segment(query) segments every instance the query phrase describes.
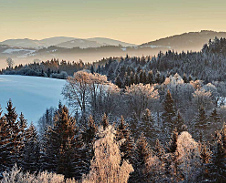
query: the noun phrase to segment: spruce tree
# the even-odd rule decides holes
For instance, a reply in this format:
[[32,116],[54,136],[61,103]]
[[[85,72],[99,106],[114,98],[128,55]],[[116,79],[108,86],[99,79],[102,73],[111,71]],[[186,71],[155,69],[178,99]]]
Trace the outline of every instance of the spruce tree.
[[104,130],[109,124],[108,117],[107,116],[105,112],[102,118],[102,123]]
[[150,110],[149,109],[145,109],[145,110],[142,115],[141,120],[139,124],[139,131],[142,131],[143,132],[145,137],[147,138],[150,143],[151,140],[154,144],[154,141],[153,141],[156,137],[155,131],[156,132],[154,125],[154,121]]
[[175,128],[172,133],[171,136],[171,138],[168,145],[167,149],[168,153],[175,153],[177,148],[177,144],[178,134],[177,129]]
[[140,82],[139,75],[138,77],[137,71],[134,76],[134,84],[139,84]]
[[203,106],[200,106],[200,107],[198,111],[198,115],[197,113],[195,128],[196,128],[195,130],[198,138],[198,135],[201,141],[202,141],[202,138],[206,138],[205,137],[203,133],[203,130],[205,130],[207,125],[208,118],[207,118],[205,110]]
[[119,75],[118,75],[115,80],[115,84],[120,88],[124,87],[123,86],[123,84]]
[[163,156],[165,155],[165,150],[161,143],[160,143],[159,139],[156,139],[155,147],[154,148],[154,152],[157,157],[161,160],[163,160]]
[[40,170],[40,147],[39,138],[36,130],[34,124],[33,126],[32,122],[28,129],[27,128],[25,132],[24,147],[22,151],[22,160],[21,164],[22,168],[24,171],[28,171],[33,173]]
[[146,83],[149,84],[154,84],[154,76],[152,70],[148,72],[147,81]]
[[137,134],[139,133],[138,128],[138,121],[137,114],[134,112],[133,111],[131,118],[129,122],[130,123],[129,126],[130,130],[132,133],[134,138],[137,139],[139,135]]
[[137,141],[136,143],[136,147],[134,152],[133,161],[133,165],[134,171],[131,175],[129,181],[130,182],[148,182],[150,181],[148,176],[147,163],[148,160],[151,155],[150,149],[147,141],[143,134],[141,134],[141,135]]
[[182,132],[184,123],[184,119],[183,119],[179,110],[178,109],[176,116],[174,124],[174,128],[177,128],[178,130],[178,132]]
[[129,86],[134,84],[135,83],[134,74],[135,73],[131,72],[130,73],[129,82],[130,80]]
[[130,135],[130,130],[129,132],[128,127],[125,123],[123,116],[121,116],[120,124],[118,126],[116,130],[116,140],[119,141],[123,141],[119,144],[121,144],[120,149],[122,153],[122,162],[125,159],[129,160],[131,163],[132,159],[131,160],[132,156],[134,147],[134,143],[133,139]]
[[9,124],[6,119],[5,116],[2,116],[2,111],[0,107],[0,178],[1,176],[1,172],[3,172],[10,169],[12,164],[11,154],[13,147],[11,144],[13,143],[11,136],[11,133]]
[[87,144],[93,144],[94,140],[95,140],[95,136],[97,131],[97,126],[96,128],[95,122],[92,115],[91,114],[88,120],[88,124],[83,134],[83,141]]
[[81,154],[77,153],[76,150],[80,148],[80,144],[78,145],[76,138],[75,138],[78,133],[74,118],[69,115],[69,112],[66,106],[63,106],[61,110],[59,110],[57,115],[55,115],[54,123],[54,127],[49,127],[49,128],[46,133],[45,146],[44,152],[45,152],[42,162],[43,162],[43,169],[56,172],[60,174],[64,174],[66,178],[67,177],[75,177],[80,176],[77,171],[78,167],[79,166],[78,161],[80,161]]
[[221,121],[221,119],[218,113],[216,107],[212,112],[209,118],[209,122],[212,123],[214,123],[216,125],[220,123]]
[[213,151],[213,165],[211,171],[211,176],[213,180],[213,181],[218,182],[224,182],[225,179],[226,181],[226,124],[223,124],[223,128],[220,131],[216,132],[215,138],[215,142],[214,147],[215,147]]
[[174,119],[176,115],[175,108],[174,100],[173,99],[171,94],[169,90],[168,90],[164,101],[163,103],[164,111],[162,115],[163,119],[164,126],[162,127],[168,129],[167,133],[169,133],[169,131],[170,131],[174,128],[173,125],[175,119]]
[[9,131],[11,138],[10,142],[11,141],[10,145],[12,149],[11,150],[11,160],[10,160],[12,164],[10,165],[12,166],[19,161],[20,157],[20,150],[21,150],[23,146],[21,130],[17,120],[17,115],[15,107],[13,107],[13,104],[11,100],[9,100],[7,104],[5,116],[6,117],[6,121],[8,125]]

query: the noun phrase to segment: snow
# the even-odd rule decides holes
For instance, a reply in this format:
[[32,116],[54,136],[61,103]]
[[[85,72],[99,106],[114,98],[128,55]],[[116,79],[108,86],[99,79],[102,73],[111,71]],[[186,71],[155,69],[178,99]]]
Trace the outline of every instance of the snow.
[[44,113],[46,109],[52,106],[57,107],[59,101],[62,101],[62,103],[65,103],[61,94],[61,91],[66,81],[64,80],[48,78],[22,76],[0,75],[0,103],[5,113],[5,108],[8,100],[11,98],[14,106],[18,114],[23,111],[26,119],[28,119],[28,123],[32,122],[36,125],[38,120]]
[[21,49],[14,49],[10,48],[5,50],[1,53],[6,54],[11,54],[15,52],[21,52],[22,51],[30,53],[34,53],[35,51],[35,50]]

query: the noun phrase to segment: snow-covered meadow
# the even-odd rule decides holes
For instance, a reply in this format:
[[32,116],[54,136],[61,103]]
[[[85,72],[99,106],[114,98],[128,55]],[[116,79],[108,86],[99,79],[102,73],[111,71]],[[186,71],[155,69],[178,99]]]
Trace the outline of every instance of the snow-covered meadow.
[[64,103],[61,93],[63,87],[66,82],[65,80],[38,77],[20,76],[4,75],[0,75],[0,104],[4,112],[8,99],[12,99],[13,104],[16,108],[17,113],[23,112],[27,120],[28,118],[28,123],[32,122],[36,123],[38,120],[44,113],[46,109],[52,106],[57,107],[59,101],[62,101]]

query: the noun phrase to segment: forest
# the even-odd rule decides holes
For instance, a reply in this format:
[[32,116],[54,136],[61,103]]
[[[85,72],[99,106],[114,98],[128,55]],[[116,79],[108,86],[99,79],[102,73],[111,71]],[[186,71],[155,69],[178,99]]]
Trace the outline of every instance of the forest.
[[226,38],[215,38],[204,45],[200,53],[191,51],[178,53],[170,50],[165,53],[160,52],[157,56],[137,57],[104,58],[97,62],[90,64],[62,61],[55,59],[43,62],[16,66],[11,65],[1,71],[2,74],[13,74],[56,78],[68,80],[62,90],[62,94],[67,102],[67,106],[60,103],[57,108],[52,107],[48,109],[39,120],[37,126],[29,123],[23,113],[17,114],[16,109],[13,105],[13,101],[9,100],[6,109],[6,113],[0,112],[0,178],[2,183],[11,182],[99,182],[131,183],[139,182],[225,182],[226,178],[226,112],[225,102],[226,94]]

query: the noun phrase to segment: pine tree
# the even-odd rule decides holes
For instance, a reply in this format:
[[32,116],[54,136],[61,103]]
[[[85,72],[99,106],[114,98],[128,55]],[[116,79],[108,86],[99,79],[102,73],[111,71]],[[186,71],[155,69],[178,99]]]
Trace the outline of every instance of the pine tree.
[[195,126],[196,130],[195,130],[197,135],[201,138],[201,142],[202,140],[203,136],[205,139],[204,133],[203,135],[203,130],[206,128],[208,119],[206,115],[206,114],[205,110],[203,106],[200,106],[197,117],[196,118],[196,122]]
[[134,84],[139,84],[140,80],[138,75],[139,74],[135,73],[134,78]]
[[129,86],[134,84],[135,83],[134,74],[135,73],[131,72],[130,73],[129,82],[130,80]]
[[218,113],[216,107],[212,112],[209,118],[210,123],[214,122],[212,123],[217,124],[221,122],[221,119]]
[[165,125],[167,126],[163,128],[167,128],[169,130],[168,132],[172,130],[173,128],[174,119],[176,115],[175,110],[174,100],[173,99],[171,94],[169,90],[168,90],[164,101],[163,103],[164,111],[162,115],[164,124]]
[[[12,164],[11,153],[13,146],[10,144],[14,143],[12,141],[10,127],[6,120],[5,116],[2,116],[2,110],[0,107],[0,172],[2,172],[10,169]],[[1,174],[0,176],[1,178]]]
[[129,77],[127,73],[127,71],[124,76],[123,83],[124,88],[125,87],[130,85],[130,82]]
[[19,120],[18,121],[19,127],[22,133],[24,133],[24,132],[27,127],[27,121],[24,117],[23,113],[21,111],[20,117],[19,115]]
[[159,139],[156,139],[156,141],[154,149],[155,155],[161,160],[162,160],[164,155],[165,155],[165,150],[161,143],[160,143]]
[[174,127],[178,129],[178,132],[182,132],[184,123],[184,119],[183,119],[179,110],[178,109],[175,120]]
[[210,177],[211,169],[210,170],[211,166],[212,152],[209,147],[210,146],[207,146],[205,142],[202,144],[200,144],[200,149],[201,165],[202,171],[200,173],[199,177],[200,181],[203,180],[209,181]]
[[170,141],[167,148],[169,154],[170,153],[175,153],[177,149],[177,145],[178,133],[176,128],[175,128],[172,133]]
[[223,128],[220,131],[216,132],[215,139],[215,147],[213,151],[213,165],[211,171],[211,176],[213,180],[213,181],[218,182],[224,182],[225,179],[226,181],[226,124],[223,124]]
[[60,174],[64,174],[66,178],[67,177],[75,177],[80,176],[77,171],[81,155],[75,151],[80,148],[80,143],[79,146],[76,138],[75,138],[78,133],[74,118],[69,115],[69,112],[65,105],[62,108],[55,117],[54,122],[54,126],[52,129],[50,126],[46,133],[45,146],[44,152],[45,152],[43,159],[44,159],[43,168],[50,171],[54,171]]
[[[79,143],[78,141],[80,147],[84,147],[79,151],[84,155],[80,158],[84,158],[82,160],[85,164],[85,166],[83,166],[83,170],[80,172],[88,174],[87,173],[89,172],[90,163],[94,155],[94,151],[93,146],[96,138],[97,130],[98,130],[96,126],[92,116],[90,115],[88,122],[88,124],[85,130],[82,134],[82,138],[83,140],[81,142],[81,139],[77,139],[77,142],[78,140],[80,141]],[[82,142],[83,144],[84,141],[84,146],[83,146]]]
[[88,124],[86,128],[84,133],[83,134],[83,141],[87,144],[93,144],[94,140],[95,140],[95,136],[97,131],[97,127],[96,126],[92,115],[90,115],[88,122]]
[[125,123],[123,116],[121,116],[120,124],[119,125],[116,130],[116,140],[118,141],[122,141],[121,146],[120,144],[120,149],[122,153],[122,162],[125,159],[129,160],[131,163],[131,159],[133,152],[134,146],[134,142],[131,136],[130,135],[130,130],[129,132],[128,127]]
[[189,79],[188,79],[186,74],[184,72],[183,77],[184,83],[189,83]]
[[11,148],[12,148],[10,152],[11,152],[11,167],[16,163],[19,161],[20,157],[20,150],[22,149],[23,145],[22,139],[21,130],[18,123],[17,118],[18,115],[17,115],[15,107],[14,108],[11,100],[9,100],[7,104],[5,116],[6,117],[6,121],[8,125],[9,131],[11,138],[11,144],[10,142]]
[[149,141],[153,141],[155,138],[155,134],[154,121],[150,110],[149,109],[145,109],[144,113],[142,115],[141,120],[139,124],[139,131],[141,131],[145,134],[144,135],[148,140]]
[[141,135],[137,141],[133,159],[133,165],[134,171],[131,175],[129,181],[130,182],[148,182],[150,181],[148,175],[147,166],[147,162],[149,158],[151,155],[150,149],[147,141],[143,134],[141,134]]
[[137,114],[134,112],[133,111],[131,118],[129,122],[130,123],[129,126],[130,130],[132,133],[134,138],[137,139],[139,135],[138,134],[138,127],[137,129],[138,125],[138,121]]
[[154,84],[154,76],[152,70],[148,72],[147,82],[145,83],[150,84]]
[[102,118],[102,123],[104,130],[109,124],[108,117],[107,116],[105,112]]
[[22,151],[22,160],[21,164],[22,168],[24,171],[28,171],[33,173],[39,170],[40,168],[40,145],[38,135],[36,130],[33,124],[30,125],[30,126],[25,132],[24,147]]
[[123,84],[119,75],[118,75],[115,80],[115,84],[120,88],[124,87],[123,86]]

